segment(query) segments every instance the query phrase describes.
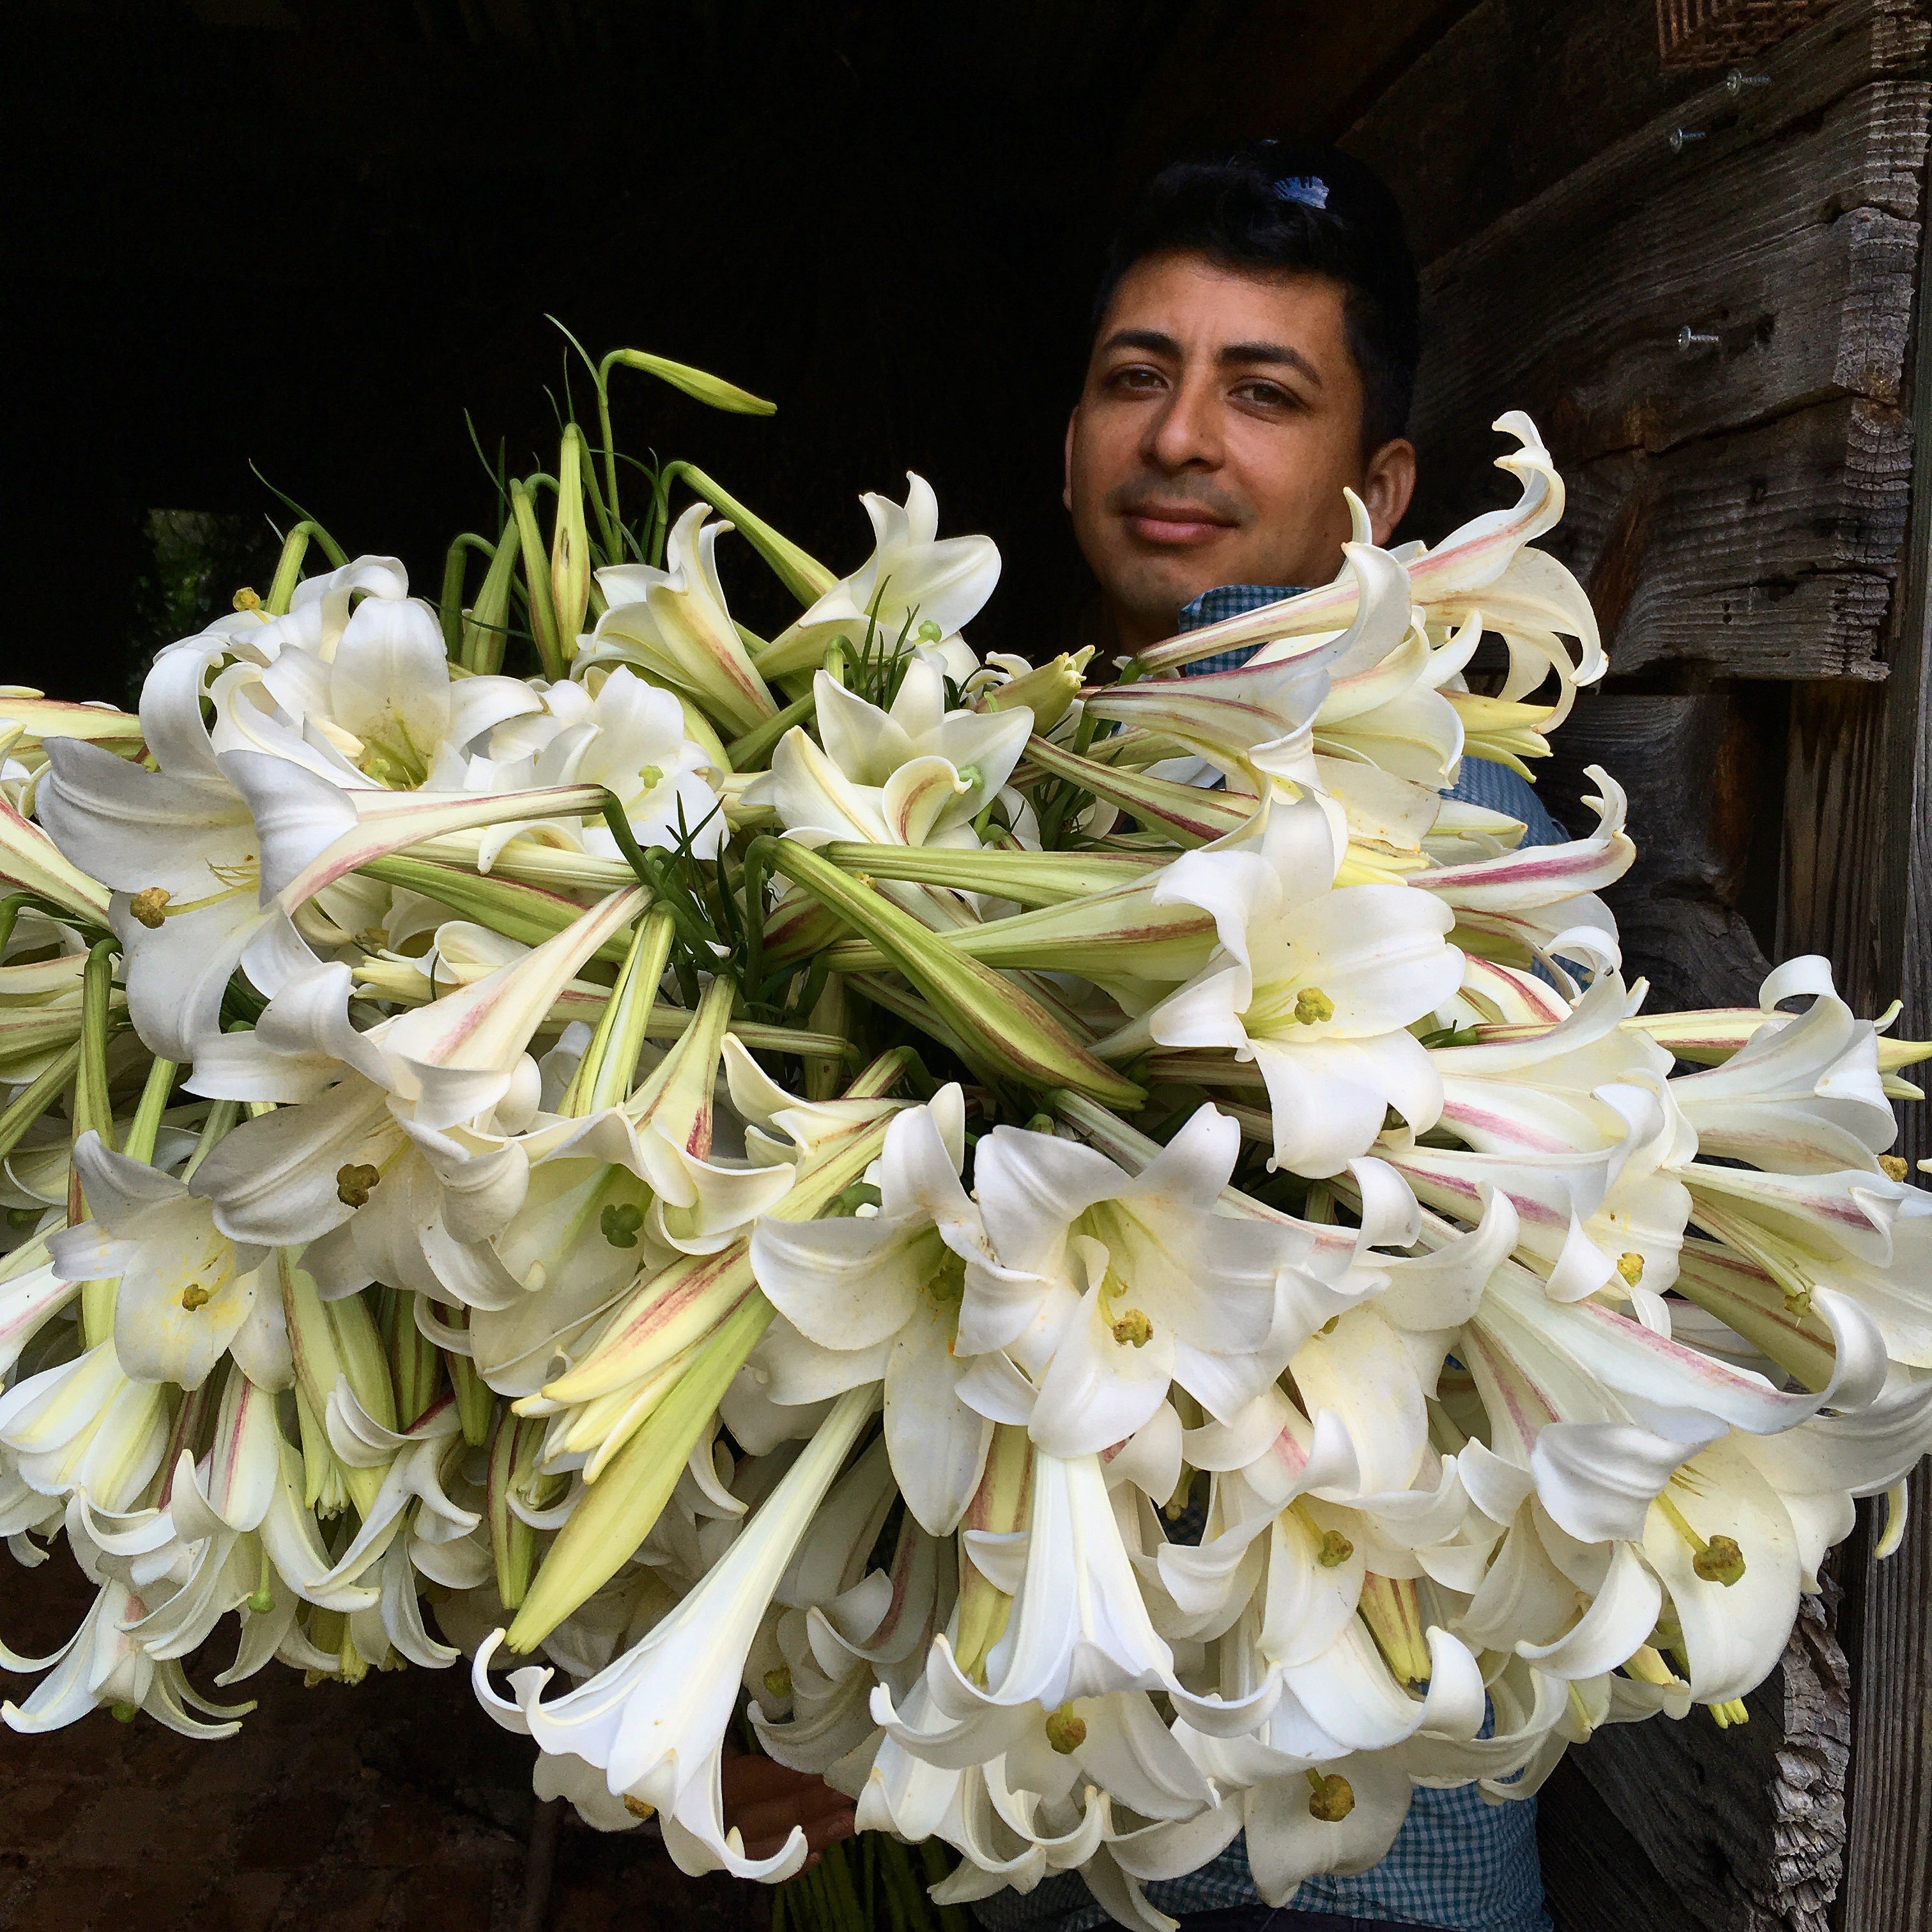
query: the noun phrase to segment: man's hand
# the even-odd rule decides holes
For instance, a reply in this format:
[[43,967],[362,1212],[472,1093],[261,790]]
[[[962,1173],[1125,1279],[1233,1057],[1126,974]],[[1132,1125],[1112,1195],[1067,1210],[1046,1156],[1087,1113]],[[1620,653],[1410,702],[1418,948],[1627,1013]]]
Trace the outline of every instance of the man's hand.
[[754,1858],[769,1858],[781,1850],[794,1826],[804,1828],[811,1850],[804,1870],[813,1868],[825,1846],[851,1835],[855,1829],[854,1802],[814,1774],[795,1771],[763,1756],[727,1755],[722,1764],[723,1814],[726,1829],[736,1826],[741,1833],[746,1856]]

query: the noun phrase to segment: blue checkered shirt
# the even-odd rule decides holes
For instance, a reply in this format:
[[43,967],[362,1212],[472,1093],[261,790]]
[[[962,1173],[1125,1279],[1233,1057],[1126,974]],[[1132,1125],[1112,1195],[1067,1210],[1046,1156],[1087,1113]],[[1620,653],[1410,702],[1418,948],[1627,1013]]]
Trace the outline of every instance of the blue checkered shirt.
[[[1535,1799],[1490,1805],[1472,1786],[1455,1789],[1417,1788],[1408,1816],[1390,1851],[1378,1864],[1360,1875],[1314,1876],[1304,1882],[1287,1903],[1298,1911],[1409,1923],[1449,1932],[1549,1932],[1535,1835]],[[1046,1879],[1029,1895],[1004,1892],[974,1906],[980,1924],[996,1932],[1082,1932],[1109,1920],[1076,1874]],[[1191,1875],[1146,1887],[1150,1901],[1175,1917],[1260,1904],[1247,1864],[1244,1839],[1238,1838],[1222,1854]],[[1456,784],[1445,795],[1508,814],[1526,824],[1526,845],[1562,843],[1568,836],[1545,810],[1528,783],[1506,766],[1466,758]],[[1196,629],[1288,596],[1286,589],[1234,584],[1208,591],[1182,609],[1178,630]],[[1254,646],[1204,658],[1187,668],[1191,674],[1234,668],[1245,662]]]

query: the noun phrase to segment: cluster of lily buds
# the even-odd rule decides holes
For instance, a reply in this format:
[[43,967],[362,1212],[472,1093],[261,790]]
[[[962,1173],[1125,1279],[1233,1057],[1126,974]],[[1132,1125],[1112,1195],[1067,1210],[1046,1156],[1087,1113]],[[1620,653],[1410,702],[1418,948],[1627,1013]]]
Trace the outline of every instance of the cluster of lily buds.
[[[746,1716],[765,1751],[854,1796],[861,1826],[952,1847],[948,1903],[1076,1870],[1117,1919],[1167,1927],[1142,1887],[1196,1868],[1240,1834],[1263,1898],[1382,1857],[1420,1784],[1522,1799],[1596,1726],[1705,1707],[1726,1724],[1774,1664],[1858,1496],[1890,1496],[1932,1442],[1932,1215],[1888,1153],[1914,1046],[1850,1011],[1817,958],[1775,970],[1754,1010],[1651,1015],[1598,892],[1631,863],[1622,792],[1598,771],[1593,825],[1530,850],[1520,821],[1444,796],[1469,758],[1524,769],[1605,662],[1582,590],[1533,541],[1561,515],[1563,487],[1527,418],[1504,417],[1522,498],[1426,548],[1377,549],[1360,523],[1335,584],[1148,650],[1102,683],[1084,652],[1034,665],[966,644],[999,570],[988,539],[940,537],[932,490],[868,499],[873,554],[838,578],[686,464],[655,474],[644,517],[622,519],[606,385],[630,366],[734,409],[762,406],[703,374],[626,351],[597,368],[601,448],[570,425],[554,477],[506,482],[501,533],[458,541],[440,606],[413,596],[396,559],[345,556],[304,524],[271,589],[155,658],[135,716],[7,692],[0,828],[0,1126],[9,1246],[0,1263],[0,1532],[26,1564],[62,1537],[99,1594],[81,1627],[4,1714],[17,1730],[53,1730],[100,1707],[220,1738],[247,1708],[213,1697],[278,1661],[320,1680],[469,1660],[476,1695],[538,1748],[536,1785],[610,1830],[653,1816],[681,1867],[777,1881],[800,1870],[803,1834],[755,1860],[722,1815],[720,1760]],[[734,530],[800,607],[769,640],[731,613]],[[235,1648],[206,1692],[183,1666],[221,1628]],[[1258,644],[1244,668],[1181,677],[1192,658]],[[1501,681],[1472,670],[1486,633],[1508,647]]]

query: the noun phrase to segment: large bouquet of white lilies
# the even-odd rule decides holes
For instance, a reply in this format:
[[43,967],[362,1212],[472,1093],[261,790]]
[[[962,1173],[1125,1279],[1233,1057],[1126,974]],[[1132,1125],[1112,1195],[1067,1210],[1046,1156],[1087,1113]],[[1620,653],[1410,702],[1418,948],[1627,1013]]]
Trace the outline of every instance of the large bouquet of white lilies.
[[[1816,958],[1778,968],[1754,1008],[1649,1014],[1598,891],[1631,863],[1622,793],[1597,771],[1594,826],[1530,850],[1520,821],[1443,795],[1472,758],[1524,770],[1605,662],[1580,586],[1532,542],[1558,521],[1563,487],[1528,418],[1504,416],[1521,499],[1426,548],[1377,548],[1361,520],[1334,583],[1143,652],[1103,682],[1084,651],[1035,666],[966,643],[999,572],[989,540],[940,537],[932,490],[866,500],[876,547],[838,578],[686,464],[650,472],[645,514],[623,520],[606,386],[628,365],[729,409],[765,406],[700,372],[623,351],[597,367],[598,440],[567,425],[555,474],[503,482],[501,534],[458,539],[437,604],[410,596],[403,566],[296,526],[271,589],[155,658],[137,712],[0,693],[0,1125],[9,1248],[0,1264],[0,1533],[27,1564],[60,1534],[99,1594],[80,1628],[4,1716],[16,1730],[51,1730],[102,1707],[218,1738],[242,1714],[194,1687],[182,1662],[234,1616],[233,1686],[277,1660],[322,1678],[470,1658],[476,1695],[538,1748],[536,1787],[611,1829],[655,1815],[680,1866],[777,1881],[802,1866],[804,1837],[757,1861],[722,1816],[720,1755],[738,1736],[856,1796],[861,1827],[950,1846],[948,1904],[1076,1869],[1116,1918],[1166,1928],[1142,1886],[1195,1869],[1241,1834],[1263,1898],[1382,1856],[1420,1784],[1520,1799],[1594,1726],[1706,1706],[1723,1724],[1773,1666],[1857,1496],[1890,1493],[1932,1442],[1932,1217],[1888,1149],[1914,1046],[1850,1011]],[[800,606],[769,640],[734,620],[719,566],[734,528]],[[1193,660],[1254,644],[1244,668],[1180,676]]]

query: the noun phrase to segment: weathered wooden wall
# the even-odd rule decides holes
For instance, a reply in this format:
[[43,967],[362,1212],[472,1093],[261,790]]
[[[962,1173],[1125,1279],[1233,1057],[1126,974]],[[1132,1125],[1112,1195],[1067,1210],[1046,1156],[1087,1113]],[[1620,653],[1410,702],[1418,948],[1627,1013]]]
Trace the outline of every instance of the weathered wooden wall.
[[[1640,862],[1612,894],[1629,964],[1667,1007],[1750,1000],[1770,956],[1823,951],[1862,1011],[1903,998],[1908,1034],[1932,1024],[1922,897],[1928,886],[1924,640],[1932,518],[1914,472],[1924,427],[1914,420],[1915,332],[1928,124],[1927,8],[1917,0],[1847,0],[1751,64],[1769,84],[1742,90],[1660,62],[1651,0],[1484,0],[1449,25],[1359,118],[1346,142],[1385,172],[1411,208],[1430,320],[1416,424],[1424,479],[1413,528],[1432,532],[1510,490],[1487,470],[1502,442],[1487,426],[1504,406],[1526,407],[1544,430],[1570,490],[1556,548],[1592,591],[1612,674],[1577,706],[1546,784],[1561,816],[1600,763],[1630,790]],[[1904,1932],[1932,1923],[1932,1535],[1922,1515],[1899,1558],[1874,1567],[1864,1532],[1840,1555],[1843,1606],[1815,1606],[1742,1732],[1692,1719],[1609,1731],[1572,1756],[1544,1801],[1545,1875],[1560,1930]],[[1927,1152],[1928,1128],[1913,1121],[1900,1150]],[[1679,347],[1684,327],[1716,341]]]

